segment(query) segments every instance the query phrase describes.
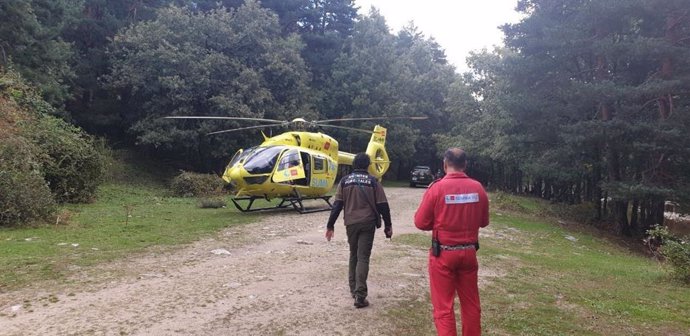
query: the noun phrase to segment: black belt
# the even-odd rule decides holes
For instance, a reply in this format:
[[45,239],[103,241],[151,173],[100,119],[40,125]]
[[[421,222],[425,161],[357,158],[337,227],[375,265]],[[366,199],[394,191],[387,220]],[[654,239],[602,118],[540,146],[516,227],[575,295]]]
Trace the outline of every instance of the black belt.
[[466,249],[475,248],[475,244],[471,243],[473,244],[469,244],[451,245],[440,245],[441,249],[446,250],[451,250],[449,251],[456,250],[462,250]]

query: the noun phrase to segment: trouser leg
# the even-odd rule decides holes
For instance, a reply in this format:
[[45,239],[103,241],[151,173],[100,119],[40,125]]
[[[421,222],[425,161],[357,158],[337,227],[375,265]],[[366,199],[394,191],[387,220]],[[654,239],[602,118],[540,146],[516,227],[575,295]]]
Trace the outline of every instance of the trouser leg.
[[456,323],[454,313],[454,300],[456,288],[453,272],[444,261],[443,259],[447,257],[448,252],[443,251],[439,257],[435,257],[429,254],[429,273],[431,297],[434,321],[438,336],[457,336]]
[[359,237],[359,231],[352,225],[347,225],[346,229],[348,240],[350,254],[349,258],[348,279],[350,292],[354,297],[356,286],[356,269],[358,260],[357,256],[359,244],[358,245]]
[[359,232],[357,246],[357,260],[355,272],[355,296],[366,298],[368,294],[367,280],[368,276],[370,257],[374,239],[375,229],[375,225],[371,223],[369,224],[363,224]]
[[481,315],[480,300],[478,288],[478,263],[476,257],[476,251],[472,249],[466,251],[463,259],[462,266],[458,273],[459,279],[456,290],[460,299],[462,323],[462,336],[476,336],[481,335]]

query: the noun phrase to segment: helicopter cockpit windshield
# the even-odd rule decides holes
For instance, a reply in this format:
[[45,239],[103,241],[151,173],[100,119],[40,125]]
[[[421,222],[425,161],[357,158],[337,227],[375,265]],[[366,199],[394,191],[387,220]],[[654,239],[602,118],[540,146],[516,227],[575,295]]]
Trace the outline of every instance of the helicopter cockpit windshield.
[[228,167],[232,167],[239,162],[248,156],[257,147],[253,147],[243,150],[244,149],[239,149],[233,156],[231,160],[228,165]]
[[277,162],[279,155],[284,148],[276,146],[270,147],[260,147],[256,148],[249,153],[248,154],[243,165],[245,170],[251,174],[266,174],[272,172]]

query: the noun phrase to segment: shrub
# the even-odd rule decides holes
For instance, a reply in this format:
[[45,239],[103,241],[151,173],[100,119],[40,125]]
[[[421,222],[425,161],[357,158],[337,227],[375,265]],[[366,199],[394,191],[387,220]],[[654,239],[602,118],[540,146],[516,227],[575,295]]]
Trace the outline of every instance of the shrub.
[[40,164],[33,153],[37,151],[30,142],[18,137],[1,138],[0,145],[0,226],[18,225],[49,217],[55,210],[55,203],[50,191],[40,172]]
[[492,193],[491,201],[492,205],[498,209],[505,211],[517,211],[522,212],[526,210],[519,202],[517,197],[508,193],[497,191]]
[[185,197],[204,197],[218,195],[222,194],[224,185],[224,183],[221,178],[214,174],[203,174],[188,172],[183,172],[174,178],[171,184],[171,189],[174,195]]
[[[58,202],[75,202],[90,201],[94,196],[98,185],[102,180],[105,164],[102,156],[95,146],[93,139],[78,128],[70,125],[66,122],[51,115],[60,113],[40,97],[35,89],[26,84],[15,71],[4,71],[0,68],[0,135],[13,141],[24,144],[20,158],[31,157],[31,176],[26,176],[27,172],[14,176],[20,180],[11,179],[12,183],[26,183],[25,179],[33,179],[37,176],[46,181],[39,183],[48,186]],[[4,183],[8,184],[11,180],[7,179]],[[11,161],[13,157],[5,157]],[[21,190],[23,186],[15,186]]]
[[96,149],[96,143],[92,137],[86,134],[80,129],[52,116],[43,116],[23,126],[23,135],[34,143],[41,153],[39,157],[44,178],[52,192],[58,202],[89,202],[95,197],[96,189],[103,179],[106,161],[104,156]]
[[647,232],[648,236],[645,242],[653,251],[661,254],[668,263],[672,266],[673,270],[672,275],[676,278],[686,283],[690,284],[690,237],[686,236],[682,237],[678,237],[669,232],[668,228],[661,226],[657,226]]

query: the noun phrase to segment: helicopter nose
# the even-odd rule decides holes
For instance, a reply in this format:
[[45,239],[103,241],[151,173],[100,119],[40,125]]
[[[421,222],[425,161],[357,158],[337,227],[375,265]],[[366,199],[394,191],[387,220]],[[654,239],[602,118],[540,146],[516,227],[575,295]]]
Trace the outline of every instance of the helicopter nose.
[[242,180],[240,171],[239,167],[235,166],[227,168],[223,176],[223,179],[233,187],[237,187],[238,185]]

